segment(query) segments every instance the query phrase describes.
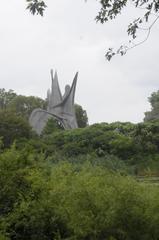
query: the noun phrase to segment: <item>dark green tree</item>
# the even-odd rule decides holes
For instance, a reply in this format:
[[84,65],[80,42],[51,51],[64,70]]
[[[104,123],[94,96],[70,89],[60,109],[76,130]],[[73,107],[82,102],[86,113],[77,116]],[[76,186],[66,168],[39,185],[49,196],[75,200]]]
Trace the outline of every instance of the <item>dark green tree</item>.
[[0,88],[0,108],[1,110],[9,108],[8,107],[8,106],[10,103],[17,95],[13,90],[6,91],[4,88]]
[[25,117],[27,119],[28,119],[32,111],[36,108],[41,108],[45,109],[46,107],[46,101],[38,97],[30,96],[24,96],[21,95],[17,96],[13,99],[8,106],[9,110],[11,110],[15,112],[19,115]]
[[145,116],[144,121],[148,121],[152,120],[159,119],[159,89],[157,92],[153,92],[149,98],[148,99],[151,105],[151,111],[149,111],[145,112]]
[[27,139],[31,137],[31,128],[26,120],[20,116],[18,116],[14,113],[10,111],[2,110],[0,112],[0,139],[1,137],[4,145],[4,147],[9,147],[15,140],[19,140],[18,141],[23,138],[25,138]]
[[46,135],[49,134],[54,133],[60,130],[63,130],[63,127],[60,122],[57,122],[59,121],[53,118],[50,118],[47,122],[46,126],[45,127],[42,132],[42,135]]
[[78,126],[79,128],[83,128],[87,126],[88,126],[88,119],[86,110],[83,110],[82,106],[81,106],[77,104],[75,104],[75,110]]

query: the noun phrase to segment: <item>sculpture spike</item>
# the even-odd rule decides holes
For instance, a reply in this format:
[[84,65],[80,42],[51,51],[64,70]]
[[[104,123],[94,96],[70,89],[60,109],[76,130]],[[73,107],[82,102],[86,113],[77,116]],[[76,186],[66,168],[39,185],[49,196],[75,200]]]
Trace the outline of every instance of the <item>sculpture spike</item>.
[[77,81],[78,76],[78,72],[77,71],[73,80],[72,87],[73,91],[72,89],[73,93],[72,102],[74,102],[75,93]]
[[54,78],[57,83],[58,81],[58,75],[56,70],[55,73]]
[[50,70],[51,76],[52,81],[53,79],[53,69]]
[[50,70],[51,76],[51,81],[52,79],[51,86],[51,92],[52,94],[53,82],[54,80],[53,69]]
[[55,71],[54,77],[53,75],[53,71],[51,71],[52,80],[51,95],[51,107],[52,107],[62,101],[62,96],[59,85],[57,71]]

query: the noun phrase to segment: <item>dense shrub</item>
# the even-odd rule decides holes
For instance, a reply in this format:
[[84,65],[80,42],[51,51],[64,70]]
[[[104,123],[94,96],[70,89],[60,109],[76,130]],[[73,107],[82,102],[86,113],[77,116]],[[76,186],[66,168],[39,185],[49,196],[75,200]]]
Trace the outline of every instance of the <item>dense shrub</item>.
[[100,239],[133,240],[143,240],[158,239],[159,203],[159,189],[155,186],[138,183],[130,177],[109,171],[102,167],[93,165],[87,161],[85,164],[72,164],[67,162],[55,163],[46,162],[42,155],[27,154],[26,152],[20,152],[13,148],[0,155],[0,167],[1,171],[0,186],[4,186],[0,190],[0,227],[1,239],[20,240],[30,239],[33,240],[71,239],[96,240]]
[[68,131],[56,132],[52,135],[44,136],[43,141],[49,146],[50,154],[52,148],[52,154],[56,151],[61,152],[65,155],[69,157],[76,156],[83,154],[90,154],[94,153],[98,156],[102,157],[108,154],[112,154],[126,161],[138,160],[139,156],[143,157],[150,155],[157,154],[159,150],[159,121],[155,121],[157,122],[151,123],[152,122],[139,124],[121,123],[107,124],[105,123],[92,125],[83,129],[77,129]]
[[3,142],[5,148],[10,146],[15,140],[19,140],[18,141],[23,138],[29,139],[32,135],[31,128],[26,120],[21,117],[17,115],[14,112],[2,110],[0,112],[0,137],[2,138]]

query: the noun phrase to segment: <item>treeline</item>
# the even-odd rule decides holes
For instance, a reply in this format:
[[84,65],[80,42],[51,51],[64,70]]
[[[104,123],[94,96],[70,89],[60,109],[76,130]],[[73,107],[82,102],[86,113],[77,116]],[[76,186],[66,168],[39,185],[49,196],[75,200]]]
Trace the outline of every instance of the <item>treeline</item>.
[[47,105],[47,101],[33,96],[29,97],[18,95],[11,90],[0,89],[0,131],[1,151],[9,147],[14,143],[18,149],[26,148],[30,148],[34,151],[41,152],[47,157],[54,158],[55,155],[57,159],[66,158],[70,161],[80,162],[84,162],[86,157],[96,164],[104,164],[114,169],[127,169],[126,172],[139,176],[146,175],[159,176],[159,121],[157,118],[157,111],[159,104],[159,92],[153,93],[149,99],[152,107],[152,111],[146,112],[145,115],[153,118],[138,124],[116,122],[110,124],[106,123],[96,124],[88,127],[88,119],[86,111],[82,109],[81,105],[76,105],[76,113],[79,125],[83,128],[81,128],[69,131],[64,131],[56,120],[50,119],[47,124],[40,137],[32,130],[28,122],[29,116],[32,110],[39,107],[45,109]]
[[114,169],[127,169],[126,171],[131,174],[141,176],[145,176],[148,174],[154,176],[159,176],[159,121],[154,119],[154,121],[136,124],[128,123],[122,123],[118,122],[110,124],[104,123],[67,131],[60,128],[54,120],[50,119],[47,124],[41,136],[37,136],[35,132],[33,132],[29,124],[20,117],[12,114],[7,113],[0,116],[0,125],[1,147],[1,151],[2,151],[9,147],[14,143],[17,149],[30,149],[35,152],[40,153],[42,152],[46,157],[59,159],[66,159],[71,162],[84,162],[86,158],[95,164],[100,164],[109,165]]
[[[0,115],[3,115],[3,113],[7,112],[15,114],[18,116],[21,116],[23,119],[28,120],[32,111],[36,108],[40,108],[45,109],[47,108],[47,99],[45,99],[45,100],[38,97],[32,96],[28,96],[20,95],[16,94],[13,90],[6,91],[3,87],[1,90],[0,88]],[[75,111],[77,119],[78,126],[81,128],[87,126],[88,124],[88,120],[87,113],[79,104],[75,104]]]
[[82,159],[82,155],[86,156],[96,162],[100,162],[106,165],[107,159],[111,159],[110,161],[115,164],[118,162],[118,168],[121,163],[121,165],[127,167],[128,171],[135,175],[146,175],[148,172],[155,176],[159,176],[159,120],[155,120],[150,122],[136,124],[128,123],[122,123],[118,122],[110,124],[105,123],[92,125],[83,129],[78,129],[71,131],[60,131],[53,134],[42,135],[42,141],[46,147],[45,147],[45,153],[50,156],[57,153],[62,156],[65,156],[69,158],[78,158]]

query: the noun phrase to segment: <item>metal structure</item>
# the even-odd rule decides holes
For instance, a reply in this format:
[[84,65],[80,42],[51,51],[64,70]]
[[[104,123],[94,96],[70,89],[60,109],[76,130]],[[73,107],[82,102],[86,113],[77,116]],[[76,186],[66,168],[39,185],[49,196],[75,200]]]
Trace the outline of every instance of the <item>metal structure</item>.
[[78,128],[75,112],[74,105],[75,92],[76,88],[78,74],[77,72],[75,76],[71,87],[68,85],[65,86],[65,92],[63,96],[62,96],[59,85],[57,73],[53,74],[53,70],[51,70],[51,75],[52,83],[51,90],[49,89],[47,93],[47,100],[48,104],[47,106],[47,110],[41,109],[40,108],[34,109],[30,116],[29,120],[30,124],[35,131],[40,135],[47,122],[49,118],[53,118],[58,120],[59,121],[60,121],[64,128],[65,129],[71,129]]

